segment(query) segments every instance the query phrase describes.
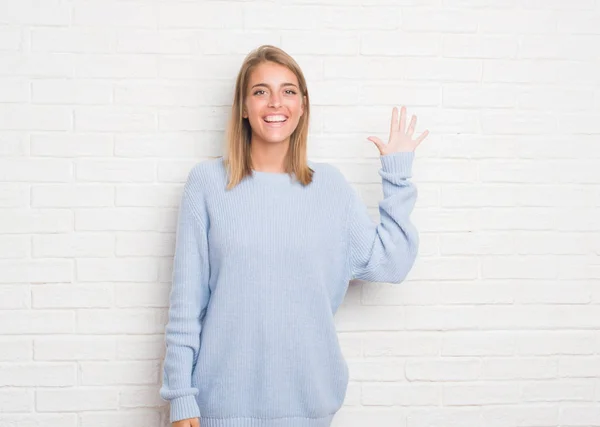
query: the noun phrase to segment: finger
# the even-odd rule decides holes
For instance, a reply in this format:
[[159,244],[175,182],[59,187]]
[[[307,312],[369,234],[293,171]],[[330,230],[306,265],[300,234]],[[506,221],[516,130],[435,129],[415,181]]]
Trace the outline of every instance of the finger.
[[392,111],[392,116],[390,130],[390,134],[392,134],[397,131],[398,127],[398,111],[397,107],[394,107]]
[[368,137],[370,138],[366,138],[371,141],[376,145],[380,152],[382,152],[383,149],[385,144],[378,138],[373,136]]
[[406,116],[406,107],[404,106],[402,106],[400,112],[400,121],[398,130],[402,133],[404,133],[405,128]]
[[425,138],[429,133],[428,129],[427,131],[426,129],[416,140],[415,142],[417,147]]
[[417,119],[415,115],[413,115],[410,122],[407,130],[407,134],[408,136],[412,136],[413,135],[416,124]]

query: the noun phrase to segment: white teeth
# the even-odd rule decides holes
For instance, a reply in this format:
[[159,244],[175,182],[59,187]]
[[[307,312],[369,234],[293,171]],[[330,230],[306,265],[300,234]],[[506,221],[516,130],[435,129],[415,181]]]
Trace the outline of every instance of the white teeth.
[[268,116],[264,118],[265,121],[270,122],[283,122],[287,120],[288,119],[284,116]]

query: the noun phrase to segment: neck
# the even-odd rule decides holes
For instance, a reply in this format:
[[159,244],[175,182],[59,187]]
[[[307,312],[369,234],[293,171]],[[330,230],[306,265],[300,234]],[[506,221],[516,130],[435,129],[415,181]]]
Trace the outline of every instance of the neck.
[[289,138],[279,143],[268,143],[255,139],[251,141],[250,149],[253,169],[256,170],[266,172],[276,172],[280,173],[285,172],[285,160],[289,147]]

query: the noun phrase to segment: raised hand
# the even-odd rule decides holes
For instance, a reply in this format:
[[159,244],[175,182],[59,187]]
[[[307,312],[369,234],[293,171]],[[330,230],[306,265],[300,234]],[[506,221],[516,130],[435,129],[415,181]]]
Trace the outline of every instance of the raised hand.
[[172,423],[172,427],[200,427],[200,423],[198,418],[189,418],[191,419],[186,419],[178,421]]
[[417,119],[415,115],[413,115],[407,129],[405,131],[406,117],[406,107],[402,105],[400,112],[400,119],[398,124],[398,111],[397,107],[393,107],[389,141],[386,145],[379,138],[372,136],[366,138],[375,144],[379,150],[381,156],[392,153],[397,152],[415,151],[416,147],[422,142],[429,133],[426,129],[417,139],[412,139]]

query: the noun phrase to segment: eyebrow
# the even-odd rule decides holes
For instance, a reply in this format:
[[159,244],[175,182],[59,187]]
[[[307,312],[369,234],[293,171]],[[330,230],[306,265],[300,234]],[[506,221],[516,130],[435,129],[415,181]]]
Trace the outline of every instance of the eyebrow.
[[[282,82],[281,87],[291,86],[296,87],[298,86],[294,84],[289,82],[285,82],[287,83],[283,83]],[[253,89],[254,87],[261,86],[269,87],[269,85],[265,83],[257,83],[250,88]]]

